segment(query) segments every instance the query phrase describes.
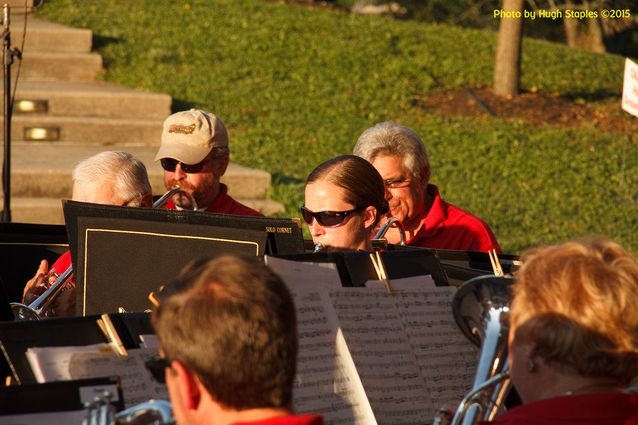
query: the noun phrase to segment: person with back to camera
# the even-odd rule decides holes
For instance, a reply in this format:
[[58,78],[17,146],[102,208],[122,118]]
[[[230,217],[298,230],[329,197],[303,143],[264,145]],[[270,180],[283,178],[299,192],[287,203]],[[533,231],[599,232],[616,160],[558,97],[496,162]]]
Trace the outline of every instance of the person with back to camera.
[[158,337],[161,349],[160,355],[147,361],[146,365],[156,379],[166,382],[177,425],[228,425],[232,424],[279,425],[323,425],[322,417],[315,415],[296,415],[292,413],[292,391],[296,367],[298,344],[296,314],[291,294],[280,278],[258,259],[224,254],[214,258],[195,261],[185,268],[178,277],[158,294],[159,305],[152,314],[152,323]]
[[510,410],[488,423],[496,425],[522,424],[527,425],[578,424],[638,425],[638,395],[627,392],[625,388],[638,376],[638,262],[618,244],[605,238],[590,238],[529,250],[521,256],[522,266],[515,276],[511,308],[509,342],[509,362],[512,381],[524,404]]
[[307,178],[305,189],[305,203],[301,208],[302,216],[309,227],[313,242],[328,250],[340,249],[347,250],[372,250],[371,235],[382,215],[388,212],[388,204],[385,198],[385,189],[380,175],[370,163],[354,155],[343,155],[331,159],[316,167]]
[[[129,153],[117,151],[105,151],[92,156],[78,163],[73,171],[72,177],[73,183],[72,200],[82,202],[122,206],[141,206],[150,207],[152,202],[152,191],[146,168],[142,162]],[[45,282],[52,283],[56,280],[57,275],[62,274],[72,264],[70,251],[66,251],[56,262],[50,271],[47,260],[42,260],[33,278],[27,282],[23,291],[23,303],[28,304],[32,302],[46,290]],[[73,281],[67,283],[63,292],[55,298],[45,313],[48,316],[69,316],[75,314],[75,287]]]
[[[437,249],[469,250],[486,252],[492,250],[501,251],[497,241],[489,226],[481,219],[443,200],[437,187],[429,182],[431,169],[427,153],[421,139],[409,128],[387,121],[378,124],[364,131],[360,136],[352,153],[369,161],[379,172],[388,191],[388,200],[390,208],[390,215],[400,222],[406,234],[406,245]],[[391,243],[398,244],[401,237],[398,229],[394,227],[388,230],[385,237]]]
[[[189,194],[195,201],[198,210],[218,213],[247,216],[261,216],[262,214],[238,202],[227,193],[228,187],[219,180],[225,173],[229,163],[229,137],[226,128],[220,119],[214,114],[196,109],[173,113],[164,121],[160,147],[154,161],[159,160],[164,171],[164,183],[167,190],[178,187]],[[193,209],[190,198],[178,193],[164,206],[168,209]]]

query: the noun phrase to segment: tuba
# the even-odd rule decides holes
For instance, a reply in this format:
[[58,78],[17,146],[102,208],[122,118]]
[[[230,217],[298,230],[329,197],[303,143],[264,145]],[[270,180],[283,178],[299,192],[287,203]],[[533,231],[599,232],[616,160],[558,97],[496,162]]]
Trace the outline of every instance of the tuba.
[[[45,317],[47,309],[51,303],[61,292],[74,275],[72,265],[68,265],[65,271],[57,277],[57,278],[41,295],[28,305],[20,303],[11,303],[11,307],[15,321],[39,320]],[[189,198],[193,211],[197,210],[197,204],[193,196],[178,186],[175,186],[154,202],[152,208],[159,208],[164,206],[175,194],[180,193]],[[53,270],[58,263],[57,261],[51,268]]]
[[453,425],[468,425],[475,424],[482,420],[487,421],[492,420],[499,412],[502,404],[511,386],[507,362],[507,346],[509,326],[509,307],[511,300],[511,286],[513,278],[488,275],[476,277],[465,282],[456,293],[452,304],[454,317],[461,330],[470,341],[481,348],[478,365],[472,389],[460,403],[452,420]]

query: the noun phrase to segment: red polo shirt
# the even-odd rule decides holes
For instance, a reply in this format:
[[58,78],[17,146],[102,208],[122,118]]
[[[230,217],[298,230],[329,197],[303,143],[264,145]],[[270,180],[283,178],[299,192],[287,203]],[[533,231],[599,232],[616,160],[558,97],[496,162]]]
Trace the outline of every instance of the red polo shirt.
[[436,249],[469,250],[486,252],[494,249],[498,252],[502,252],[495,237],[488,225],[479,218],[459,208],[444,201],[440,196],[437,186],[428,183],[427,190],[428,194],[434,199],[431,208],[422,220],[422,225],[414,236],[406,241],[407,245]]
[[[227,194],[227,186],[224,184],[220,184],[220,191],[218,195],[206,210],[208,212],[228,214],[244,216],[263,216],[263,214],[244,205],[236,201]],[[171,198],[165,206],[166,209],[177,209],[172,199]]]
[[522,405],[509,410],[491,422],[480,422],[481,425],[572,425],[638,425],[638,395],[621,393],[603,393],[595,394],[566,396],[537,401]]
[[240,422],[232,425],[323,425],[323,420],[321,416],[317,415],[287,415],[259,421],[247,422]]

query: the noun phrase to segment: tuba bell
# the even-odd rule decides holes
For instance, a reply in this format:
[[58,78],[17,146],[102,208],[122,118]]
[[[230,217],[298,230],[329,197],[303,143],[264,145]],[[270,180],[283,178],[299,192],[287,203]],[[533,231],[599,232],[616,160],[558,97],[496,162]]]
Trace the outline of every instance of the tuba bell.
[[507,346],[509,326],[509,308],[511,300],[511,285],[515,279],[508,277],[499,277],[490,275],[476,277],[465,282],[456,293],[452,304],[454,317],[461,330],[470,341],[481,348],[478,365],[472,389],[460,403],[451,422],[454,425],[469,425],[491,420],[499,413],[503,402],[511,386],[507,362]]

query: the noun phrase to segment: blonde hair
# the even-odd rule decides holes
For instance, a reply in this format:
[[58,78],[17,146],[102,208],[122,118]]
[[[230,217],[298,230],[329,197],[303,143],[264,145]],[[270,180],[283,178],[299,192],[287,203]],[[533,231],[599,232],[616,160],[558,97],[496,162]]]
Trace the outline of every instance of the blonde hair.
[[517,341],[524,339],[532,342],[536,354],[542,357],[550,366],[562,371],[571,371],[587,377],[607,377],[615,379],[626,386],[638,373],[638,262],[618,244],[606,238],[589,238],[526,251],[521,257],[523,265],[517,273],[511,312],[511,327]]

